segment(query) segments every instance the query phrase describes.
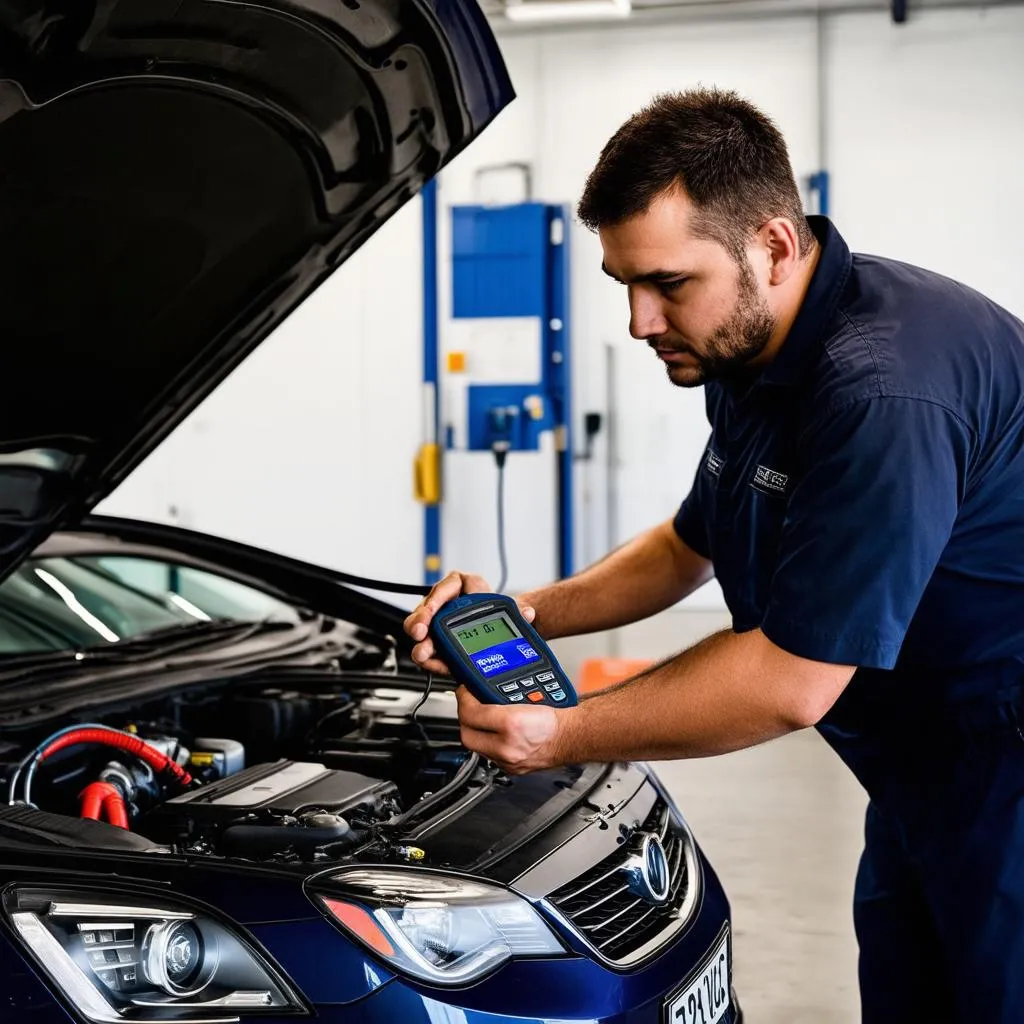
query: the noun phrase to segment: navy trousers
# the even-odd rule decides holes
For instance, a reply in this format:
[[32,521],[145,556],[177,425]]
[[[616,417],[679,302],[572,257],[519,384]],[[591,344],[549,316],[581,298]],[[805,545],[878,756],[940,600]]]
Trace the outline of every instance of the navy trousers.
[[864,851],[855,888],[854,917],[860,949],[859,969],[863,1024],[1024,1024],[1024,735],[1014,714],[1003,707],[990,723],[972,721],[970,734],[924,727],[904,744],[853,744],[840,753],[867,786],[871,801],[867,813]]

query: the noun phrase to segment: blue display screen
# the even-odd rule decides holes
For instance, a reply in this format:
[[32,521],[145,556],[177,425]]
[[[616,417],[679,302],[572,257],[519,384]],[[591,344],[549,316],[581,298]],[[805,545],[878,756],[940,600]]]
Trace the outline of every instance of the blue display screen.
[[523,667],[533,661],[540,660],[540,656],[526,639],[519,637],[481,650],[470,655],[478,670],[486,677],[494,676]]

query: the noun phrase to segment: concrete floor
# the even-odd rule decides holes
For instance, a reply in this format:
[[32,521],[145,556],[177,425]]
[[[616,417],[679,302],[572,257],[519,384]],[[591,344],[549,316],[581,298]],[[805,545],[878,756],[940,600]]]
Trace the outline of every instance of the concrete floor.
[[[857,950],[851,915],[853,881],[860,852],[865,797],[858,783],[812,730],[725,757],[657,765],[732,901],[736,987],[749,1024],[856,1024],[860,1015],[856,979]],[[673,611],[625,630],[555,643],[557,655],[572,676],[583,658],[597,656],[662,658],[729,624],[718,613]]]

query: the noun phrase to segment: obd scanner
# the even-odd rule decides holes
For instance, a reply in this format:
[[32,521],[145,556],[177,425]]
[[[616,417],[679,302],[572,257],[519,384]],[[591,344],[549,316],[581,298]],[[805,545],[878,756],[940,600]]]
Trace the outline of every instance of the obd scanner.
[[466,686],[482,703],[566,707],[577,705],[576,692],[548,646],[523,616],[516,602],[502,594],[467,594],[446,603],[433,618],[430,629],[434,642],[456,681]]

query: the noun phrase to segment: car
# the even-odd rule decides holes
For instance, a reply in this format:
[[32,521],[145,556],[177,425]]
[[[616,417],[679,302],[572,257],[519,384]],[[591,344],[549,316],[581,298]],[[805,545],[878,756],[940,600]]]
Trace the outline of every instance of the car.
[[364,580],[246,545],[170,526],[97,516],[91,510],[299,303],[496,116],[514,95],[485,18],[466,0],[238,0],[114,0],[86,6],[47,0],[9,0],[0,6],[0,221],[3,227],[5,398],[0,414],[0,868],[0,1019],[18,1024],[322,1020],[347,1024],[576,1021],[640,1024],[736,1024],[730,907],[718,878],[655,772],[643,764],[586,764],[510,776],[461,745],[453,688],[413,664],[400,609],[367,592]]

